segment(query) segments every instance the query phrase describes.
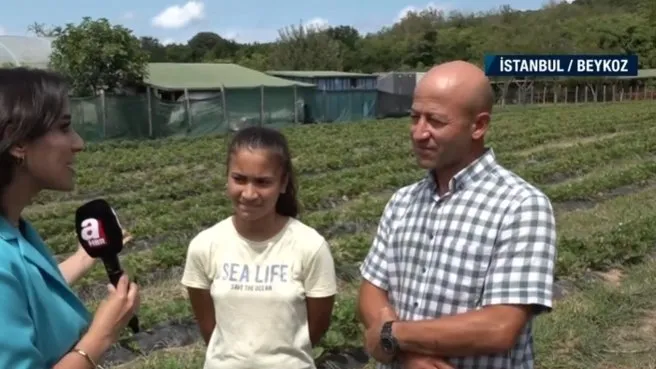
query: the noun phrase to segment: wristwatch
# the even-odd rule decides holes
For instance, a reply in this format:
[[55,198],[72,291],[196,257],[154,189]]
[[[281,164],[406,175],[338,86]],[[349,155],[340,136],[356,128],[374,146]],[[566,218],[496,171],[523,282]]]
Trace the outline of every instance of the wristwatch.
[[395,321],[389,321],[384,323],[381,330],[380,343],[383,350],[386,354],[391,356],[396,357],[399,351],[399,345],[397,339],[393,336],[392,331],[392,325]]

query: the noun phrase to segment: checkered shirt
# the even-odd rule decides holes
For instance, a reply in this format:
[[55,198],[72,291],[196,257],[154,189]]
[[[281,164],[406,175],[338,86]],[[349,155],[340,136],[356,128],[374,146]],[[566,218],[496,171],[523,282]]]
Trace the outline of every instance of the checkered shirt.
[[[388,291],[390,300],[401,320],[423,320],[458,314],[495,304],[530,304],[536,306],[539,313],[551,310],[556,252],[555,219],[550,201],[542,192],[496,162],[493,150],[488,148],[484,155],[459,173],[450,181],[448,193],[440,197],[433,176],[429,174],[422,180],[397,191],[386,205],[372,246],[361,267],[363,277],[376,286]],[[512,350],[498,355],[447,358],[454,367],[460,369],[533,369],[534,363],[532,321],[526,325]],[[378,369],[400,369],[398,363],[383,365],[379,363]]]

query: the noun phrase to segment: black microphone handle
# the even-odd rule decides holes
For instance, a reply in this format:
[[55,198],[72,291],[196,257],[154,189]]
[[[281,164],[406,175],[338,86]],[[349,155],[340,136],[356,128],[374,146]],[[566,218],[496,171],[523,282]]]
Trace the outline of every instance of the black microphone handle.
[[[105,266],[106,271],[111,282],[113,286],[117,286],[119,280],[123,274],[123,271],[120,267],[118,261],[118,257],[114,257],[112,258],[102,258]],[[138,318],[135,314],[128,323],[128,325],[134,333],[138,333],[140,330],[139,322]]]

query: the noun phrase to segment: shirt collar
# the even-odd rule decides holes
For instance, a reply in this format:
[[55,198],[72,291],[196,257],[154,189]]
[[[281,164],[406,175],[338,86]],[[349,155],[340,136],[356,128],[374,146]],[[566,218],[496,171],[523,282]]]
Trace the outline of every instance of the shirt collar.
[[[467,188],[484,178],[494,167],[497,164],[495,154],[492,148],[486,148],[484,153],[478,158],[460,171],[450,180],[448,188],[448,193],[454,193]],[[430,188],[433,193],[437,193],[438,187],[434,177],[435,170],[430,170],[427,174],[427,178]]]
[[[0,238],[1,238],[7,241],[11,241],[16,239],[20,237],[21,233],[20,229],[14,226],[7,220],[5,216],[0,215]],[[24,221],[21,218],[21,223],[24,227],[25,225]]]

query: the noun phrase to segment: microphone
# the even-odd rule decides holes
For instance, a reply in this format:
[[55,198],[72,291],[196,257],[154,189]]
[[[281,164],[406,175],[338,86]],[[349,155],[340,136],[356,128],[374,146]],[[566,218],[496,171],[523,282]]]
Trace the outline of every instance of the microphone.
[[[108,276],[111,283],[116,286],[123,273],[118,256],[123,247],[123,239],[122,228],[115,212],[105,200],[101,199],[97,199],[86,203],[78,208],[75,215],[75,222],[76,232],[78,240],[88,255],[94,258],[100,258],[103,262]],[[140,331],[138,317],[135,314],[129,322],[129,326],[135,334]]]

